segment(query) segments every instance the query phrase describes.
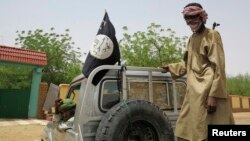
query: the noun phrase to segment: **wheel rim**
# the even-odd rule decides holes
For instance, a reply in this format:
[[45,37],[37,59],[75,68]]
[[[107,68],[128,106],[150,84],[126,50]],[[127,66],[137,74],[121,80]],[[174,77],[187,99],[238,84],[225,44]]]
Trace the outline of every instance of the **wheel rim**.
[[140,121],[135,121],[129,124],[123,131],[120,135],[121,140],[126,141],[158,141],[159,138],[155,127],[153,125],[146,121],[144,121],[138,120]]

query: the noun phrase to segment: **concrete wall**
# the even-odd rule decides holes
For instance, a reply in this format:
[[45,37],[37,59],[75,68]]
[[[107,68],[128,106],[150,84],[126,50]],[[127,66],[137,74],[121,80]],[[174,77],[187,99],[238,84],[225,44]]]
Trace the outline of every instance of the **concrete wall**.
[[42,110],[47,94],[48,88],[48,84],[44,82],[43,82],[41,83],[40,84],[39,95],[38,104],[38,108],[37,112],[38,110],[37,117],[39,119],[45,119],[45,115],[43,110]]

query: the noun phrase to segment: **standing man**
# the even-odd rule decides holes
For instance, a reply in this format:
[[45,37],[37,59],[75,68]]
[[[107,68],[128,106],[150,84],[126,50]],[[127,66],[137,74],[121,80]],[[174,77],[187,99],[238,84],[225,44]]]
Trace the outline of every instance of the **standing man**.
[[187,46],[187,50],[185,53],[183,62],[170,64],[162,68],[170,72],[173,78],[176,78],[187,74],[187,89],[179,117],[176,124],[175,134],[178,138],[178,141],[202,141],[207,140],[208,133],[207,129],[209,124],[234,124],[234,120],[231,111],[230,100],[227,93],[226,88],[225,59],[222,41],[219,32],[205,27],[205,25],[207,18],[207,14],[201,5],[197,3],[190,3],[184,7],[183,14],[185,20],[187,24],[191,29],[193,33],[190,37]]

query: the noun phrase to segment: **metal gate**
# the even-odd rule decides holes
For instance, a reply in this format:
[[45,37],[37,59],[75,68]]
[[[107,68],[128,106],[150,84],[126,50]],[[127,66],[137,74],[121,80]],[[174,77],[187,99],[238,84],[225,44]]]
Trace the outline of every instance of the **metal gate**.
[[28,118],[28,109],[30,97],[30,89],[0,89],[0,118]]

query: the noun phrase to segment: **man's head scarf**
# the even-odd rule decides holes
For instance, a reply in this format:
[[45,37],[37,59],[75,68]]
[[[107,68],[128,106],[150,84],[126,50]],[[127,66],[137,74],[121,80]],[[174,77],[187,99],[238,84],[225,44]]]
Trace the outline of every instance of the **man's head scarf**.
[[184,9],[182,13],[183,13],[184,16],[192,16],[196,15],[200,14],[199,15],[202,19],[203,23],[206,23],[206,21],[208,18],[208,16],[205,10],[202,9],[204,8],[194,5],[190,4],[192,5],[187,5]]

